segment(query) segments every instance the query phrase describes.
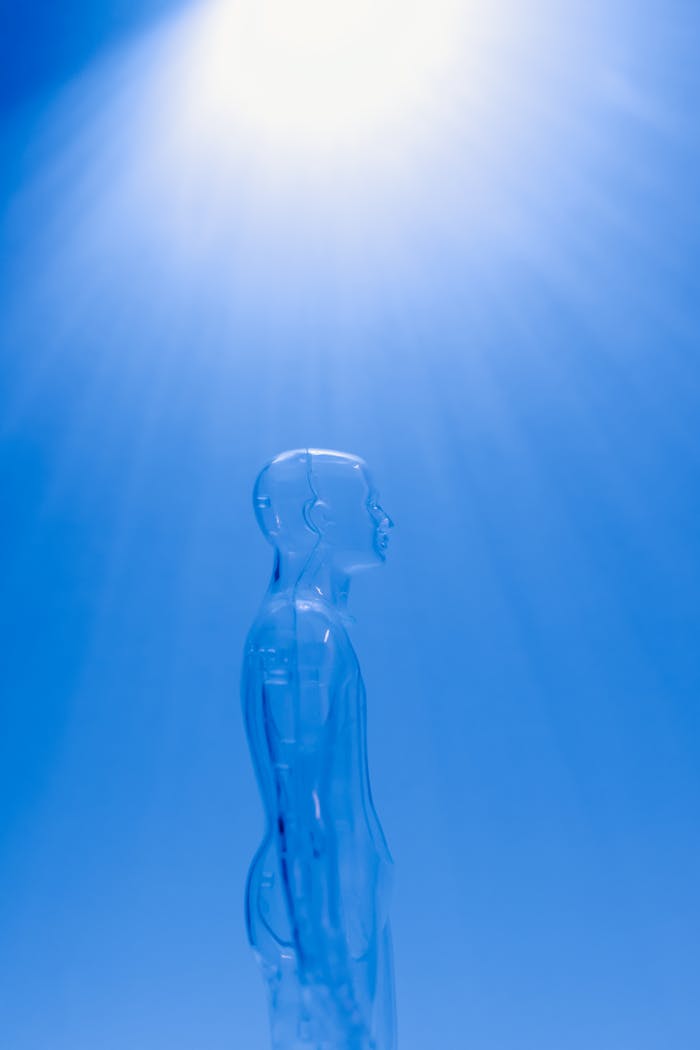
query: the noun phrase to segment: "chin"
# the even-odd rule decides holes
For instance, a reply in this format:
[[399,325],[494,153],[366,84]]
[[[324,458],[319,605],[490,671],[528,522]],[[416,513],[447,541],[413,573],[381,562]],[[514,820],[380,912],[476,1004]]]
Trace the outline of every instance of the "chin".
[[383,564],[386,560],[386,556],[385,552],[374,549],[367,552],[360,557],[355,558],[352,563],[346,567],[346,571],[351,574],[371,569]]

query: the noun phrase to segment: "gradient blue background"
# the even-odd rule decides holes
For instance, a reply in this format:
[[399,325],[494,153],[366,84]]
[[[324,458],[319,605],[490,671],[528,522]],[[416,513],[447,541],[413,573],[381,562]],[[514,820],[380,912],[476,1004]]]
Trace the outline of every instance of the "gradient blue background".
[[[310,444],[351,450],[367,458],[396,527],[387,567],[357,581],[352,601],[369,698],[370,755],[375,796],[396,860],[394,919],[401,1050],[696,1050],[700,1043],[700,697],[699,6],[682,0],[519,6],[528,48],[494,67],[478,129],[457,105],[387,177],[352,172],[309,191],[315,176],[253,192],[245,179],[212,197],[196,169],[164,199],[183,169],[148,163],[124,113],[138,109],[140,79],[154,72],[140,41],[160,32],[177,4],[70,1],[9,7],[3,12],[1,445],[0,1045],[8,1050],[261,1050],[268,1045],[263,987],[244,939],[241,892],[263,820],[243,736],[238,695],[241,643],[267,580],[270,558],[249,510],[255,472],[278,450]],[[127,94],[112,116],[110,98],[127,83]]]

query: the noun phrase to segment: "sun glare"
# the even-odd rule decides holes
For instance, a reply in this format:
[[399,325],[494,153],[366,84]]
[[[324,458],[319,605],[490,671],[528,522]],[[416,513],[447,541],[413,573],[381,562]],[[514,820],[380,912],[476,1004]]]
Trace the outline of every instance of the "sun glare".
[[425,114],[441,91],[456,51],[457,19],[455,0],[230,0],[214,0],[199,11],[183,60],[181,115],[197,138],[247,137],[267,150],[322,155],[355,148],[393,126]]

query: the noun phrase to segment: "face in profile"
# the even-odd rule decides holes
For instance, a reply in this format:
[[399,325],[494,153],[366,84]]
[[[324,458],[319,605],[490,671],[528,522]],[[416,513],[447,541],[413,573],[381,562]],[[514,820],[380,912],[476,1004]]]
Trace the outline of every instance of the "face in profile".
[[314,462],[313,477],[318,482],[317,497],[310,510],[310,517],[320,536],[321,541],[335,564],[344,571],[351,572],[370,567],[385,560],[389,539],[389,533],[393,523],[380,504],[378,494],[365,464],[359,458],[344,458],[337,462],[322,461],[318,468]]

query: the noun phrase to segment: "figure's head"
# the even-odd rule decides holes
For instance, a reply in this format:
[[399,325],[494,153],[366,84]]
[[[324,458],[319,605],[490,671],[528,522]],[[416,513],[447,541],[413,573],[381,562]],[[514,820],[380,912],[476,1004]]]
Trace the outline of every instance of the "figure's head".
[[283,453],[274,458],[259,474],[254,489],[254,506],[260,529],[282,556],[309,555],[317,548],[321,549],[338,569],[348,573],[384,562],[389,530],[393,524],[380,505],[365,463],[358,456],[329,450],[303,449]]

